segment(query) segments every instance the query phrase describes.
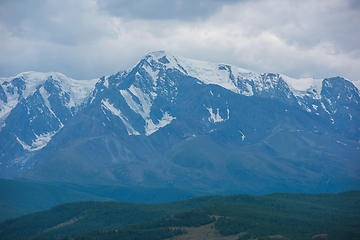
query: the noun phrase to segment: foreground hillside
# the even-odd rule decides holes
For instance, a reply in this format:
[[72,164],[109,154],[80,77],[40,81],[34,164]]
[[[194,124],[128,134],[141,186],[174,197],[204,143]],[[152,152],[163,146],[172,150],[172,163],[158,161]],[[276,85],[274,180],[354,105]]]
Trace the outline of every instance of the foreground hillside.
[[209,235],[228,236],[247,239],[251,238],[266,238],[274,235],[290,239],[309,239],[326,236],[330,239],[360,239],[360,191],[350,191],[337,194],[303,194],[277,193],[261,196],[248,195],[212,196],[195,198],[187,200],[161,204],[140,204],[120,202],[78,202],[59,205],[48,210],[27,215],[3,222],[0,226],[1,239],[29,239],[33,238],[66,239],[164,239],[182,235],[188,238],[205,234],[204,238],[211,239]]

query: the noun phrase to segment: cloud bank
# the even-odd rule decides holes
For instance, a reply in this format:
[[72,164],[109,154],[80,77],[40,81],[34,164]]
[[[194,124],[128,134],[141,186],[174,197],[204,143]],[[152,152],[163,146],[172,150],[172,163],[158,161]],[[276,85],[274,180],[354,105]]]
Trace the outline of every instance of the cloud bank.
[[197,0],[136,0],[132,1],[118,0],[79,0],[75,1],[61,0],[20,0],[16,1],[2,0],[0,4],[0,77],[14,76],[21,72],[33,70],[42,72],[57,71],[76,79],[90,79],[112,74],[131,67],[149,52],[160,50],[168,51],[176,55],[207,61],[227,63],[258,72],[279,72],[292,77],[309,77],[322,78],[340,75],[352,80],[360,80],[360,2],[356,0],[306,0],[302,1],[280,0],[259,0],[253,1],[241,0]]

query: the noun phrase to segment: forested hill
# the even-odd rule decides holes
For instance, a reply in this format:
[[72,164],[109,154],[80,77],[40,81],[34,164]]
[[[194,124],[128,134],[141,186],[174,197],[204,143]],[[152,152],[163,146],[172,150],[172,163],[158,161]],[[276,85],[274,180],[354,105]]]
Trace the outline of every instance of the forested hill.
[[261,196],[248,195],[212,196],[199,197],[187,200],[160,204],[140,204],[120,202],[78,202],[62,204],[45,211],[30,214],[0,223],[0,239],[53,239],[57,238],[64,239],[166,239],[176,235],[190,237],[191,232],[189,227],[198,228],[206,226],[217,234],[224,236],[237,235],[238,238],[266,238],[277,235],[290,239],[311,239],[317,236],[327,237],[331,239],[360,239],[360,191],[349,191],[337,194],[315,194],[277,193]]

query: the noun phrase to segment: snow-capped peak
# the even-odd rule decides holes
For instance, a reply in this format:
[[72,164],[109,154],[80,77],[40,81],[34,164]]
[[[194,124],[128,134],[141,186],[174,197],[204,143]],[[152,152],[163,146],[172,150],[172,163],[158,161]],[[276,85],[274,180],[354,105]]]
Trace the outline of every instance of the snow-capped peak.
[[213,84],[218,85],[234,92],[239,93],[239,89],[237,85],[238,80],[244,78],[254,80],[259,78],[261,76],[258,74],[244,69],[229,65],[212,63],[207,62],[188,59],[187,58],[177,57],[178,61],[180,64],[186,71],[189,75],[200,80],[201,81],[206,84]]
[[[92,91],[94,89],[97,79],[89,80],[75,80],[67,77],[61,73],[51,72],[44,73],[40,72],[28,71],[30,72],[24,72],[19,74],[14,77],[4,78],[0,78],[0,93],[3,93],[0,97],[0,132],[2,127],[4,127],[4,123],[7,117],[22,99],[26,99],[34,94],[39,88],[39,86],[44,85],[49,80],[54,80],[53,83],[57,86],[60,91],[60,95],[64,95],[68,96],[65,104],[68,109],[79,106]],[[48,98],[50,95],[42,86],[40,90],[45,103],[48,103]],[[51,107],[48,106],[50,111],[51,111]]]
[[[322,94],[324,79],[304,78],[295,79],[282,74],[268,73],[261,74],[248,70],[227,64],[214,63],[190,59],[174,55],[170,53],[162,51],[149,53],[144,59],[141,66],[151,77],[153,81],[153,85],[151,91],[157,91],[157,82],[162,77],[159,73],[164,74],[164,70],[171,69],[176,70],[185,75],[197,79],[199,83],[217,85],[236,93],[246,96],[259,96],[271,98],[276,98],[289,103],[298,105],[303,109],[318,115],[320,110],[315,110],[321,105],[323,97]],[[334,108],[329,117],[333,122],[333,115],[337,112]],[[359,82],[351,81],[358,89]],[[312,104],[308,103],[309,99],[312,99]],[[323,107],[327,113],[331,113],[324,107]]]
[[[34,94],[39,86],[45,83],[50,77],[57,82],[62,91],[67,93],[71,96],[67,105],[68,108],[75,107],[81,104],[85,98],[89,95],[94,88],[95,84],[98,80],[97,79],[89,80],[76,80],[69,78],[64,75],[60,73],[54,72],[48,72],[46,73],[30,71],[21,73],[14,77],[6,78],[0,78],[0,85],[3,89],[6,95],[6,100],[1,106],[0,114],[0,118],[1,118],[8,114],[17,104],[21,99],[25,99]],[[19,79],[24,82],[22,86],[11,83],[15,79]],[[20,93],[19,88],[22,88]],[[17,87],[17,91],[15,90]]]
[[[253,81],[256,89],[263,89],[262,83],[261,74],[228,64],[214,63],[190,59],[174,55],[168,52],[162,51],[156,51],[149,54],[144,58],[148,60],[149,64],[153,61],[166,68],[170,68],[178,70],[186,75],[196,78],[206,84],[213,84],[221,86],[231,91],[245,95],[253,95],[249,86],[247,86],[249,91],[244,92],[239,89],[239,82],[244,80]],[[316,98],[320,97],[323,79],[303,78],[295,79],[282,74],[278,74],[286,83],[295,96],[302,96],[310,93],[312,95]],[[360,87],[360,81],[351,81],[359,90]]]
[[[193,77],[197,79],[206,84],[211,84],[218,85],[234,92],[239,93],[244,93],[239,89],[238,82],[245,79],[259,82],[260,78],[261,78],[260,74],[254,72],[249,70],[226,64],[221,64],[202,61],[190,59],[174,55],[170,53],[162,51],[156,51],[158,52],[153,52],[147,55],[145,58],[150,64],[154,61],[158,64],[168,69],[175,69],[186,75]],[[249,85],[244,94],[245,95],[253,95],[252,90]]]
[[187,72],[183,69],[181,65],[179,65],[178,58],[180,58],[170,53],[163,51],[157,51],[151,53],[146,56],[145,57],[145,58],[148,62],[150,65],[154,61],[161,65],[162,65],[167,69],[176,69],[185,74],[187,74]]
[[77,106],[82,103],[85,97],[87,97],[94,88],[95,84],[99,79],[85,80],[75,80],[57,72],[49,72],[45,73],[32,71],[30,72],[24,72],[11,79],[17,78],[21,78],[25,80],[26,89],[23,93],[22,98],[26,98],[31,95],[36,91],[37,86],[44,83],[50,77],[59,82],[62,90],[70,94],[70,101],[67,107],[73,107]]

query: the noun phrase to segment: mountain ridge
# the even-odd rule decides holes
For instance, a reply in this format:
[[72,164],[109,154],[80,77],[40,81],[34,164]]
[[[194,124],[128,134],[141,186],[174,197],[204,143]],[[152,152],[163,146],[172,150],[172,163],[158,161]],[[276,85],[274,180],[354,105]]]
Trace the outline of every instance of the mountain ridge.
[[[337,191],[356,186],[359,179],[359,166],[358,162],[360,131],[359,90],[355,85],[343,78],[338,77],[321,80],[305,79],[300,80],[292,79],[281,74],[261,74],[224,64],[216,64],[187,59],[164,52],[156,52],[147,55],[132,68],[98,80],[92,92],[84,98],[82,107],[62,126],[45,146],[22,162],[31,170],[20,172],[22,177],[45,181],[49,179],[56,181],[94,181],[144,186],[161,185],[171,185],[205,190],[259,193],[266,190],[287,191],[293,186],[300,191]],[[13,137],[12,143],[26,153],[31,140],[25,145]],[[41,106],[46,110],[46,96],[39,91],[39,96],[44,96]],[[18,175],[17,170],[7,176]],[[298,84],[301,80],[307,84]]]

